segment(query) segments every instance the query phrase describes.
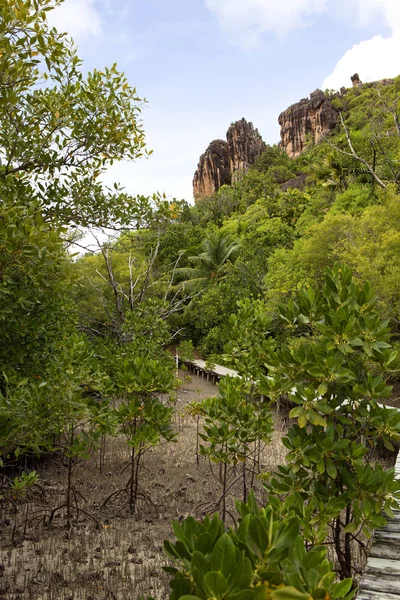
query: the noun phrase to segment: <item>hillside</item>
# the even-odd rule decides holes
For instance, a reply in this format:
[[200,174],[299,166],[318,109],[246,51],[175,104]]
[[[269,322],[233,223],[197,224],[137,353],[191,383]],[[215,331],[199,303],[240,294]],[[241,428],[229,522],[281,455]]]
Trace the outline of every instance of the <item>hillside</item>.
[[[400,238],[399,203],[398,191],[400,146],[398,103],[399,79],[358,85],[338,93],[314,92],[309,100],[303,100],[284,111],[279,118],[282,125],[281,144],[266,148],[245,170],[237,171],[236,179],[227,185],[222,177],[217,192],[197,200],[195,207],[175,202],[176,217],[157,227],[157,235],[151,228],[137,236],[148,249],[160,234],[156,265],[159,273],[165,273],[180,256],[175,282],[194,277],[196,268],[201,294],[187,303],[183,314],[173,316],[173,327],[183,329],[180,335],[200,346],[205,355],[221,354],[229,335],[228,316],[237,310],[236,301],[249,299],[265,302],[267,312],[287,298],[302,285],[319,283],[325,268],[340,260],[349,265],[358,281],[369,280],[377,294],[382,318],[389,318],[395,341],[398,334],[400,287],[398,252]],[[225,261],[218,244],[237,243],[237,251]],[[206,263],[205,250],[216,253],[213,265]],[[193,280],[189,287],[197,286]]]

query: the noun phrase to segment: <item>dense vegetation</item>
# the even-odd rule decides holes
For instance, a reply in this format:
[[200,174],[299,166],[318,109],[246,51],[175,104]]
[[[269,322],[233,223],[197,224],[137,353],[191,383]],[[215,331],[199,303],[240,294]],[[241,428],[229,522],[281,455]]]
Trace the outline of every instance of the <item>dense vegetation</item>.
[[[124,434],[131,457],[127,485],[114,493],[125,497],[131,513],[135,515],[141,487],[141,459],[150,446],[173,440],[171,392],[175,385],[172,359],[165,349],[170,343],[191,342],[209,359],[234,366],[243,377],[221,383],[219,396],[192,410],[204,418],[201,453],[222,466],[221,521],[217,516],[200,523],[191,518],[174,527],[177,543],[165,545],[169,556],[181,562],[181,570],[172,567],[172,599],[352,598],[354,567],[351,548],[384,522],[381,511],[390,516],[400,492],[392,471],[381,468],[372,451],[382,444],[391,452],[400,437],[398,414],[381,408],[376,401],[391,394],[387,379],[396,377],[400,311],[400,126],[400,80],[354,89],[332,98],[341,116],[335,133],[293,161],[278,147],[269,147],[249,171],[192,207],[184,201],[129,196],[116,185],[111,191],[99,183],[102,172],[117,159],[139,157],[146,151],[139,117],[142,101],[115,66],[83,75],[73,43],[47,25],[46,13],[58,3],[53,0],[20,0],[1,4],[0,102],[0,296],[2,335],[0,350],[0,459],[3,470],[3,502],[36,483],[35,473],[13,476],[23,457],[62,450],[67,466],[65,501],[48,515],[50,524],[56,512],[64,511],[69,530],[79,506],[73,491],[73,465],[100,446],[104,436]],[[289,416],[296,420],[286,436],[287,462],[276,474],[261,476],[270,501],[267,507],[259,508],[247,476],[259,442],[269,442],[272,427],[270,405],[286,397],[295,405]],[[243,502],[238,503],[239,525],[225,532],[228,465],[242,466]],[[83,244],[79,231],[110,226],[119,231],[118,238],[99,244],[98,252],[72,257],[73,244]],[[337,582],[323,545],[329,537],[334,548],[341,582]]]

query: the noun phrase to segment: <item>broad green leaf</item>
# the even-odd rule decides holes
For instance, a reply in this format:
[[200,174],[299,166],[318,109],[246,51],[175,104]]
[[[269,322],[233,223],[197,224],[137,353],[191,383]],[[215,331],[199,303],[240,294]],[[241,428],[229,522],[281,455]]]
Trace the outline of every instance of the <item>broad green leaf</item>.
[[343,531],[345,532],[343,533],[353,533],[358,530],[359,525],[355,522],[352,522],[347,525],[346,526]]
[[297,406],[292,409],[289,414],[289,418],[295,418],[300,416],[304,410],[302,406]]
[[335,465],[331,459],[327,459],[326,462],[326,470],[328,475],[331,479],[335,479],[337,476],[337,469]]
[[336,584],[334,588],[333,598],[334,600],[339,599],[347,595],[351,590],[353,584],[353,580],[351,578],[347,578]]
[[228,577],[233,570],[235,563],[236,551],[235,546],[231,538],[228,534],[223,534],[214,546],[211,556],[211,567],[213,571],[220,571],[224,576]]
[[210,571],[205,575],[204,580],[204,585],[206,589],[211,596],[217,600],[223,597],[228,589],[228,583],[223,574],[219,571]]

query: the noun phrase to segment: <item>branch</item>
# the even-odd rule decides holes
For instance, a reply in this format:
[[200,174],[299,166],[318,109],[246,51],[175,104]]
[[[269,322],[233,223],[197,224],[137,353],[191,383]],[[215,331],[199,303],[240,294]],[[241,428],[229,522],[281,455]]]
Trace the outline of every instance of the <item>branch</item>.
[[331,142],[324,134],[322,136],[327,143],[333,148],[337,151],[344,155],[352,157],[359,162],[364,165],[376,181],[381,188],[386,189],[386,184],[382,181],[369,164],[366,160],[361,157],[356,153],[352,144],[349,132],[344,122],[343,117],[341,112],[339,112],[340,119],[345,133],[347,142],[351,152],[347,152],[341,149],[336,145]]
[[123,308],[123,294],[121,298],[121,295],[118,286],[114,276],[111,258],[109,255],[108,248],[105,252],[103,245],[101,245],[98,239],[94,233],[90,230],[92,235],[96,240],[99,246],[101,252],[104,258],[108,274],[109,282],[114,292],[117,312],[120,320],[120,323],[124,323],[125,319]]

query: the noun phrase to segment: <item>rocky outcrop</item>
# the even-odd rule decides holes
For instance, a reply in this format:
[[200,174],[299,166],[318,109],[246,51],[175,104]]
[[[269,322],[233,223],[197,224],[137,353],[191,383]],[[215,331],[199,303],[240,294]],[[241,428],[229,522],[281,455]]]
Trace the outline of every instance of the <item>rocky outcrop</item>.
[[288,180],[281,184],[280,188],[282,191],[286,191],[289,189],[298,189],[302,190],[305,187],[307,178],[307,174],[303,173],[299,173],[293,178]]
[[352,83],[353,88],[356,87],[361,87],[362,85],[362,83],[358,74],[359,73],[356,73],[350,78]]
[[329,100],[322,91],[318,89],[311,94],[309,99],[303,99],[299,102],[291,106],[280,114],[278,120],[281,127],[281,140],[280,144],[291,158],[298,156],[304,149],[309,142],[318,143],[323,135],[335,128],[338,118],[338,113]]
[[243,117],[241,120],[234,123],[230,126],[226,134],[229,154],[231,159],[231,168],[233,180],[239,171],[247,170],[253,164],[260,154],[266,150],[266,145],[263,141],[261,136],[258,131],[251,122],[247,122]]
[[229,184],[236,179],[238,173],[249,168],[266,147],[257,129],[243,118],[230,126],[227,132],[227,141],[221,140],[214,140],[208,147],[205,153],[201,155],[198,166],[193,179],[193,189],[195,200],[212,195],[224,184]]
[[198,166],[193,179],[193,187],[195,199],[212,195],[216,191],[223,185],[230,184],[232,179],[231,166],[231,161],[227,142],[223,140],[214,140],[208,147],[203,155],[201,155]]

